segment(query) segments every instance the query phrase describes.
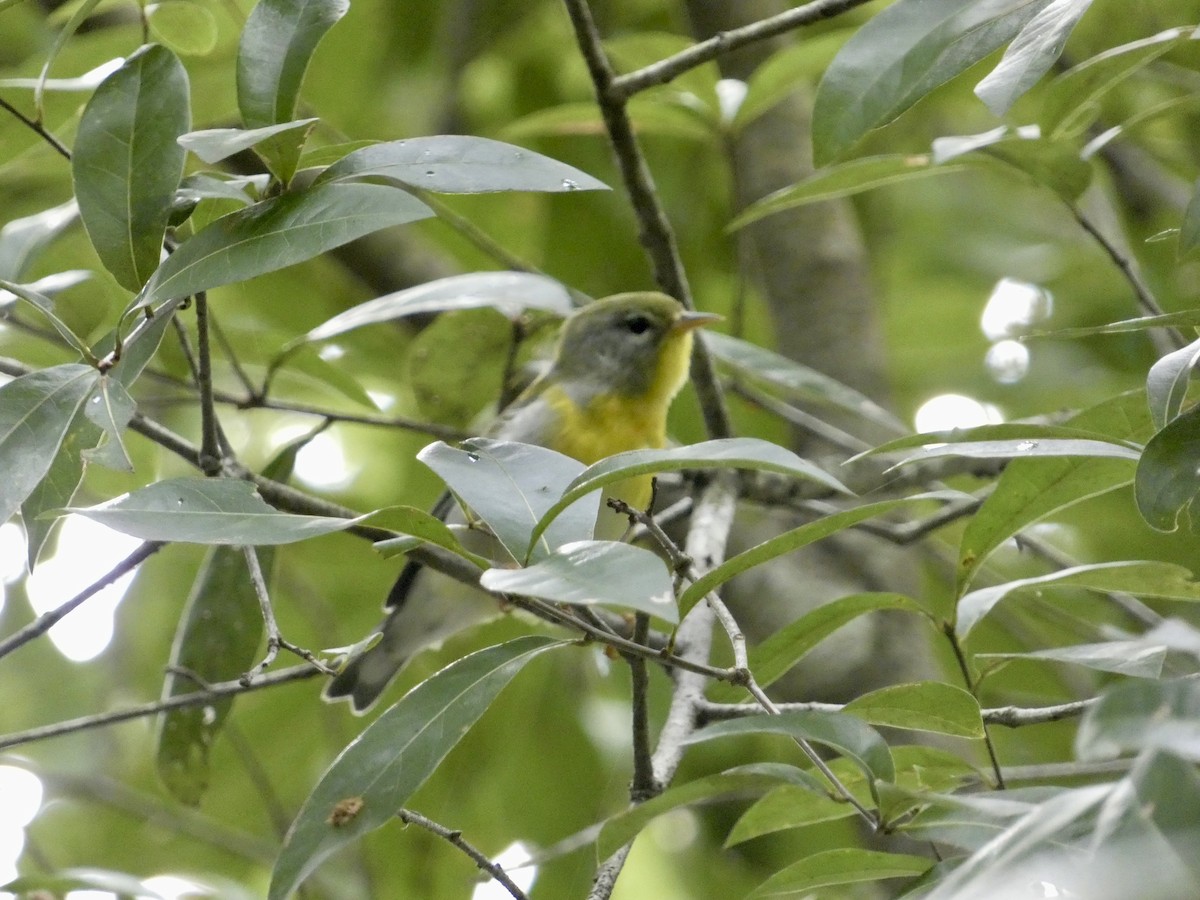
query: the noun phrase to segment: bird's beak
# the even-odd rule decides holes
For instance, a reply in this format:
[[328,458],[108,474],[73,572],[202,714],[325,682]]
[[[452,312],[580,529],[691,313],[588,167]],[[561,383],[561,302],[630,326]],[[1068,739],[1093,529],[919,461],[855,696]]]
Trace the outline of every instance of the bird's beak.
[[685,311],[675,320],[671,327],[671,331],[677,333],[687,332],[722,320],[723,316],[713,313],[690,311]]

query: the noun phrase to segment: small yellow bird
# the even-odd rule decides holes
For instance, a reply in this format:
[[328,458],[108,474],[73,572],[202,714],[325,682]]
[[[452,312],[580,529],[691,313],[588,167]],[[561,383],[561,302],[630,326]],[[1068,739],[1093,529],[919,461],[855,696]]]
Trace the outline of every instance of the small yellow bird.
[[[489,437],[544,446],[588,464],[621,452],[665,446],[667,413],[672,400],[687,381],[694,329],[720,319],[717,315],[686,311],[675,299],[660,293],[638,292],[615,295],[590,304],[565,320],[550,369],[536,380],[509,406],[488,433]],[[381,626],[382,640],[350,661],[325,688],[326,699],[350,699],[356,712],[366,710],[413,654],[440,642],[450,635],[497,613],[496,600],[478,590],[424,590],[426,583],[437,581],[411,561],[404,569],[384,605],[389,614]],[[652,481],[648,475],[620,485],[614,493],[638,509],[651,502]]]

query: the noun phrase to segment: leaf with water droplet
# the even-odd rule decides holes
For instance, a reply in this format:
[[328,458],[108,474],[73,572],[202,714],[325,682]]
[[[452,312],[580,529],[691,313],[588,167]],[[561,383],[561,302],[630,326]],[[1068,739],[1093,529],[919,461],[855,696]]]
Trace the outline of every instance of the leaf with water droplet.
[[[216,547],[210,549],[195,579],[177,630],[162,694],[163,700],[200,690],[204,685],[235,679],[253,667],[264,629],[262,614],[242,548]],[[232,706],[232,696],[198,707],[174,709],[163,715],[159,729],[156,766],[164,785],[177,800],[188,805],[198,804],[209,783],[209,753]],[[269,549],[259,550],[259,565],[268,580],[272,572],[273,552]]]
[[69,507],[62,511],[77,513],[119,531],[142,539],[207,544],[245,545],[268,545],[289,543],[346,529],[364,517],[353,519],[299,515],[281,512],[268,505],[257,493],[252,482],[231,478],[179,478],[164,480],[92,507]]
[[571,166],[548,157],[495,140],[465,135],[444,135],[381,143],[354,151],[324,171],[317,179],[318,184],[331,181],[382,179],[401,185],[445,193],[483,193],[503,191],[555,192],[609,189],[602,182]]

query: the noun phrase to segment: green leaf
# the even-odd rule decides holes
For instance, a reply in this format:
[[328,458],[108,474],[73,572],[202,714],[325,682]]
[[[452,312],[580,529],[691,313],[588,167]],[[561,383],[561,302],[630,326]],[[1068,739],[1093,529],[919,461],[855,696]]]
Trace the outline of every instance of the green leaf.
[[851,493],[841,483],[820,468],[779,445],[756,438],[731,438],[714,440],[679,448],[635,450],[614,455],[587,467],[568,485],[559,499],[544,512],[532,534],[531,541],[539,539],[563,511],[588,494],[625,479],[651,474],[688,469],[725,469],[732,468],[774,472],[812,480],[840,493]]
[[1052,190],[1065,202],[1072,203],[1080,197],[1091,183],[1092,167],[1071,144],[1040,139],[1017,139],[998,141],[980,150],[981,154],[999,161],[1019,170],[1038,184]]
[[443,193],[482,193],[504,191],[566,192],[584,190],[608,190],[606,185],[574,167],[526,149],[492,139],[463,135],[444,135],[406,139],[377,144],[354,151],[324,171],[317,179],[318,183],[350,179],[381,178],[404,186]]
[[[1126,449],[1135,449],[1126,443],[1099,430],[1094,431],[1069,425],[1044,425],[1028,423],[1001,423],[972,427],[912,434],[893,440],[852,457],[848,462],[854,462],[861,458],[903,450],[914,447],[949,444],[983,445],[990,443],[1015,446],[1024,440],[1036,445],[1045,439],[1095,441],[1122,446]],[[976,455],[971,452],[962,455]]]
[[[302,81],[316,47],[330,28],[345,14],[349,6],[348,0],[261,0],[253,8],[242,31],[237,57],[237,87],[238,105],[247,128],[256,129],[292,121],[295,117]],[[298,131],[284,131],[257,144],[257,151],[277,178],[285,185],[290,181],[302,152],[309,129],[305,128]]]
[[176,195],[176,203],[197,202],[204,199],[232,200],[243,206],[249,206],[256,201],[247,191],[248,187],[256,196],[260,196],[267,187],[269,176],[265,175],[232,177],[226,178],[200,173],[185,176]]
[[840,848],[816,853],[786,867],[772,875],[747,896],[747,900],[807,894],[817,888],[903,877],[909,878],[922,874],[934,864],[930,858],[855,848]]
[[[1196,851],[1197,811],[1200,807],[1200,780],[1193,765],[1169,753],[1152,750],[1140,755],[1128,777],[1135,796],[1128,801],[1136,815],[1148,819],[1162,837],[1175,851],[1176,860],[1190,875],[1188,890],[1195,891],[1200,884],[1200,859]],[[1166,882],[1182,886],[1182,877],[1179,882]]]
[[778,190],[752,203],[730,223],[727,230],[734,231],[770,215],[811,203],[851,196],[880,187],[910,180],[965,170],[968,166],[964,163],[938,164],[927,154],[894,154],[859,158],[824,168],[799,182]]
[[734,374],[768,386],[789,401],[818,404],[824,407],[845,411],[893,431],[906,432],[908,428],[891,413],[860,392],[822,373],[744,340],[714,332],[705,332],[705,344],[723,367]]
[[[990,459],[1021,459],[1051,457],[1112,458],[1137,463],[1141,457],[1140,451],[1121,444],[1101,440],[1050,438],[1023,438],[1004,440],[962,441],[925,447],[894,464],[889,471],[911,463],[942,457],[956,457]],[[1023,431],[1022,426],[1013,426],[1012,431]]]
[[460,555],[472,558],[483,567],[487,566],[487,561],[470,553],[464,548],[453,530],[443,520],[423,510],[408,506],[394,506],[377,511],[366,518],[364,523],[398,532],[406,537],[387,539],[373,543],[374,549],[387,559],[404,552],[421,543],[430,543]]
[[479,580],[483,587],[492,591],[535,597],[553,602],[574,605],[604,604],[651,614],[672,624],[678,621],[674,601],[672,578],[663,560],[652,552],[629,544],[609,541],[580,541],[562,545],[535,564],[519,569],[491,568]]
[[1200,760],[1200,683],[1189,678],[1169,681],[1131,680],[1113,686],[1103,692],[1095,704],[1084,713],[1075,736],[1075,753],[1083,761],[1106,760],[1151,748],[1164,749],[1193,762]]
[[287,132],[299,130],[306,134],[318,120],[314,117],[251,129],[224,128],[195,131],[179,136],[178,143],[186,150],[193,153],[204,162],[211,165],[243,151],[254,147],[266,140]]
[[786,784],[774,788],[757,801],[740,817],[731,830],[724,844],[729,847],[763,835],[789,829],[846,818],[856,814],[856,810],[847,802],[830,797],[824,789],[816,791],[808,787]]
[[216,47],[219,34],[216,20],[212,12],[202,4],[183,0],[166,0],[147,5],[145,9],[151,30],[161,40],[181,54],[201,56],[211,53]]
[[1043,132],[1053,140],[1076,137],[1099,115],[1099,100],[1114,87],[1184,41],[1195,38],[1196,29],[1190,26],[1167,29],[1155,35],[1115,47],[1088,58],[1051,81],[1041,98],[1039,120]]
[[31,263],[37,258],[38,254],[77,219],[79,212],[77,202],[73,198],[67,202],[32,215],[8,221],[0,230],[0,278],[17,282],[21,280]]
[[120,532],[146,540],[226,545],[268,545],[289,543],[346,529],[361,520],[301,515],[280,512],[264,502],[249,481],[230,478],[185,478],[164,480],[92,507],[69,508],[64,511],[80,514]]
[[1081,788],[1062,790],[1036,806],[973,854],[924,895],[927,900],[953,900],[966,897],[993,897],[1010,888],[1013,882],[1012,873],[1020,863],[1039,851],[1044,853],[1048,843],[1064,841],[1078,833],[1080,820],[1089,815],[1114,789],[1109,783]]
[[433,211],[416,199],[385,187],[359,184],[327,184],[306,191],[285,194],[223,216],[180,245],[152,276],[137,301],[142,305],[154,305],[170,299],[180,299],[211,288],[256,277],[307,260],[377,230],[429,217]]
[[1167,354],[1158,360],[1149,371],[1146,384],[1147,398],[1155,428],[1161,429],[1178,415],[1185,397],[1192,372],[1200,358],[1200,339],[1186,346]]
[[[58,31],[49,50],[46,54],[42,67],[34,87],[34,107],[40,114],[44,107],[44,91],[48,78],[50,69],[67,43],[89,17],[100,0],[82,0],[75,7],[69,18]],[[70,4],[64,4],[63,9],[70,8]]]
[[527,309],[539,309],[566,316],[573,310],[570,294],[561,283],[542,275],[517,272],[478,272],[447,277],[382,296],[350,308],[309,331],[302,339],[308,341],[326,340],[360,327],[390,321],[405,316],[484,307],[494,308],[509,318],[515,318]]
[[[125,341],[120,359],[110,371],[127,390],[134,384],[156,353],[174,316],[174,310],[162,310],[150,318],[141,317],[138,325]],[[114,334],[107,336],[101,346],[106,352],[111,349]]]
[[889,748],[877,731],[859,719],[845,713],[808,710],[788,712],[777,715],[755,715],[713,723],[695,732],[685,740],[685,744],[695,744],[716,738],[752,734],[778,734],[823,745],[846,757],[864,773],[873,792],[875,781],[893,781],[895,777],[894,763]]
[[1060,56],[1070,33],[1091,4],[1092,0],[1055,0],[1036,14],[1021,30],[1006,50],[998,65],[975,87],[975,93],[996,116],[1003,116],[1008,112],[1014,102],[1038,82]]
[[82,480],[84,469],[83,452],[88,448],[94,447],[101,437],[101,431],[77,414],[62,441],[45,476],[21,504],[22,523],[25,531],[28,569],[33,571],[50,535],[59,520],[51,517],[42,518],[43,514],[67,506],[71,501]]
[[[1007,465],[994,490],[967,525],[960,544],[956,596],[961,596],[979,569],[994,550],[1023,528],[1057,511],[1129,483],[1132,476],[1128,462],[1122,459],[1094,458],[1045,458],[1015,459]],[[1105,401],[1078,414],[1067,422],[1068,427],[1107,435],[1118,441],[1143,441],[1152,431],[1142,392],[1133,391]]]
[[0,523],[7,522],[48,472],[76,414],[97,383],[100,376],[92,367],[75,364],[64,364],[21,376],[0,387],[0,473]]
[[1192,258],[1200,246],[1200,180],[1193,189],[1193,194],[1185,210],[1178,238],[1177,259],[1182,260]]
[[45,317],[64,340],[83,357],[94,362],[95,358],[91,348],[80,338],[54,312],[54,303],[50,298],[27,286],[0,279],[0,288],[30,303]]
[[380,143],[375,140],[355,140],[353,141],[342,141],[335,143],[312,147],[307,147],[302,154],[298,164],[298,169],[315,168],[323,169],[337,162],[350,153],[357,150]]
[[72,172],[81,218],[99,258],[120,284],[134,292],[140,289],[158,266],[172,202],[182,174],[185,153],[175,140],[190,127],[188,76],[178,58],[163,46],[151,45],[138,50],[98,88],[82,113],[72,159]]
[[1059,338],[1073,338],[1100,335],[1142,332],[1154,327],[1175,328],[1189,328],[1200,327],[1200,309],[1190,309],[1162,315],[1129,319],[1103,325],[1034,332],[1026,336],[1026,339],[1050,337]]
[[909,504],[926,501],[937,495],[927,494],[872,503],[829,515],[786,532],[733,556],[688,586],[679,599],[680,615],[681,619],[708,593],[743,572],[864,521]]
[[890,686],[865,694],[853,700],[844,707],[844,712],[856,715],[873,725],[937,733],[976,739],[984,737],[984,729],[978,702],[968,691],[936,680]]
[[[820,605],[770,636],[749,652],[749,667],[759,685],[765,687],[775,682],[827,637],[859,616],[878,610],[897,609],[920,614],[925,614],[916,602],[905,596],[893,593],[863,593],[844,597]],[[710,689],[713,700],[732,702],[740,698],[744,691],[731,685],[721,684]]]
[[547,529],[532,536],[536,525],[545,519],[545,513],[584,467],[574,459],[540,446],[478,438],[465,441],[459,450],[439,441],[424,448],[417,457],[439,475],[472,512],[486,523],[515,560],[524,560],[534,540],[538,541],[531,551],[534,558],[543,557],[562,545],[591,538],[599,509],[599,495],[584,499]]
[[1104,592],[1117,592],[1187,601],[1200,601],[1200,584],[1194,580],[1191,572],[1182,566],[1158,561],[1123,561],[1078,566],[1035,577],[1016,580],[967,593],[958,603],[956,633],[964,639],[980,620],[1000,601],[1018,591],[1040,590],[1047,587],[1075,587]]
[[260,0],[249,14],[240,39],[237,63],[237,85],[238,105],[247,128],[256,128],[288,122],[293,119],[303,78],[315,48],[328,31],[349,9],[349,0]]
[[1043,139],[1037,126],[1024,126],[1016,128],[1002,126],[982,133],[941,137],[933,141],[933,156],[936,163],[963,158],[965,162],[997,161],[1022,172],[1036,182],[1055,191],[1066,202],[1071,203],[1081,195],[1091,181],[1091,166],[1072,145]]
[[366,728],[333,762],[310,794],[289,830],[276,863],[269,892],[269,900],[283,900],[332,853],[391,820],[492,703],[503,687],[535,656],[568,643],[541,636],[527,636],[473,653],[425,680]]
[[835,58],[818,86],[813,115],[814,157],[821,166],[842,155],[872,129],[890,122],[936,87],[954,77],[1012,39],[1050,0],[987,0],[966,4],[958,0],[898,0],[859,29]]
[[1197,469],[1197,461],[1200,457],[1200,407],[1194,407],[1170,422],[1148,441],[1134,476],[1135,498],[1139,512],[1149,525],[1159,531],[1170,532],[1177,529],[1179,515],[1190,506],[1200,489],[1200,474]]
[[153,900],[164,900],[163,895],[144,886],[140,880],[131,874],[95,868],[78,867],[65,869],[56,872],[22,876],[0,886],[0,891],[9,892],[26,896],[36,896],[43,892],[58,896],[65,896],[72,891],[101,891],[124,898],[149,898]]
[[758,793],[781,784],[802,785],[811,791],[820,792],[824,787],[808,772],[781,763],[758,763],[738,767],[671,786],[661,794],[616,815],[604,822],[597,839],[597,856],[603,860],[633,840],[651,820],[671,810],[719,798],[751,792]]
[[1028,660],[1075,664],[1096,670],[1143,678],[1160,678],[1168,647],[1150,644],[1145,640],[1128,641],[1112,641],[1019,653],[983,653],[974,655],[976,659],[1019,660]]
[[131,472],[133,467],[124,445],[122,435],[135,410],[135,403],[119,380],[104,374],[93,393],[84,406],[84,413],[88,420],[103,432],[102,443],[97,448],[83,452],[85,459],[119,470]]
[[919,840],[934,840],[970,851],[979,850],[995,839],[1017,820],[1031,812],[1045,796],[1044,792],[1031,797],[1028,790],[1009,790],[988,795],[945,794],[931,795],[926,793],[920,798],[923,802],[911,820],[899,826],[899,832]]
[[[242,547],[214,547],[209,550],[193,584],[176,633],[162,695],[163,700],[201,690],[204,685],[236,679],[252,668],[264,631],[262,612]],[[215,699],[205,705],[168,711],[161,717],[157,739],[156,767],[161,780],[175,799],[187,805],[198,805],[207,788],[210,775],[210,751],[232,707],[233,697]],[[273,560],[272,549],[257,551],[263,575],[269,579]],[[196,679],[186,677],[183,672],[195,674]]]
[[[486,308],[454,310],[438,314],[435,320],[421,329],[408,346],[403,373],[404,381],[415,402],[416,410],[421,418],[469,431],[479,423],[481,414],[494,414],[494,401],[497,388],[509,377],[519,329],[497,309]],[[455,364],[461,360],[471,360],[471,365]]]

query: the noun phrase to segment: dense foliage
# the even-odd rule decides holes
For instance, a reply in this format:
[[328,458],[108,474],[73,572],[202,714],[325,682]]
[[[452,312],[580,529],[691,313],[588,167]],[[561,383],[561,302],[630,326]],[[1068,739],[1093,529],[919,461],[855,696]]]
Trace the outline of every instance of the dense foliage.
[[[181,876],[196,894],[226,897],[461,897],[490,874],[498,896],[1176,897],[1200,895],[1200,634],[1194,619],[1200,412],[1187,395],[1200,350],[1195,261],[1200,242],[1197,3],[1167,0],[1130,9],[1125,0],[864,0],[560,3],[305,0],[0,3],[0,524],[23,539],[24,569],[7,571],[0,627],[4,764],[38,776],[47,801],[1,831],[26,841],[7,890],[178,897]],[[691,387],[672,412],[675,446],[582,465],[542,449],[473,438],[545,350],[558,319],[587,298],[651,287],[726,317],[696,352]],[[370,633],[402,554],[494,593],[501,616],[418,657],[367,720],[320,702],[321,684]],[[602,488],[656,472],[660,491],[635,544],[595,540]],[[505,559],[478,558],[427,508],[446,485],[501,542]],[[68,660],[51,640],[105,600],[95,632],[113,631],[83,662]]]

